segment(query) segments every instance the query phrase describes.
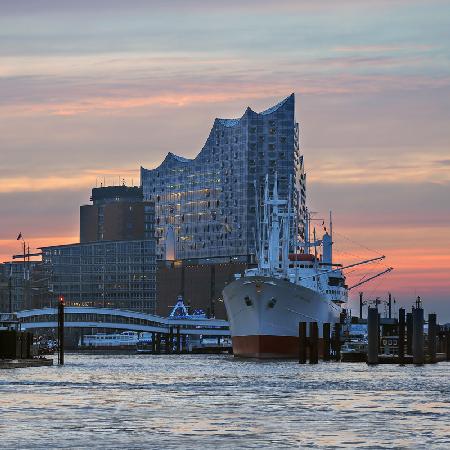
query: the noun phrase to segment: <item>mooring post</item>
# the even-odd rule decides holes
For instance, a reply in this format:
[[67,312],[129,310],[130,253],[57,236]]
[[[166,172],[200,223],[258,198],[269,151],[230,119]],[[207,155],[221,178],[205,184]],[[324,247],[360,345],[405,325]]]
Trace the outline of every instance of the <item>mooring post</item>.
[[369,307],[368,310],[368,348],[367,363],[370,365],[378,364],[379,342],[379,331],[378,312],[377,308]]
[[181,341],[180,326],[177,326],[176,346],[177,355],[181,353]]
[[309,327],[309,360],[310,364],[317,364],[318,362],[318,342],[319,338],[318,323],[316,322],[310,322]]
[[64,300],[63,296],[60,295],[58,305],[58,364],[64,365]]
[[413,320],[412,313],[407,313],[406,316],[406,325],[407,339],[406,354],[411,355],[412,355],[412,345],[413,325]]
[[334,336],[333,343],[334,341],[335,360],[340,362],[341,358],[341,324],[337,321],[334,325]]
[[330,329],[331,331],[330,323],[323,323],[323,341],[322,339],[323,345],[323,361],[329,361],[330,359]]
[[437,319],[436,314],[428,314],[428,344],[427,348],[428,352],[428,363],[436,363],[436,359],[437,329]]
[[438,325],[437,328],[437,352],[441,353],[445,353],[446,352],[445,343],[445,331],[442,326]]
[[306,332],[307,331],[306,322],[299,322],[299,363],[301,364],[305,364],[306,362],[307,341]]
[[400,364],[404,364],[405,351],[405,309],[400,307],[399,311],[398,332],[398,354],[399,362]]
[[412,344],[413,358],[413,363],[417,365],[422,365],[424,362],[424,335],[423,330],[424,316],[424,312],[421,307],[413,308],[412,317],[413,315],[413,340]]

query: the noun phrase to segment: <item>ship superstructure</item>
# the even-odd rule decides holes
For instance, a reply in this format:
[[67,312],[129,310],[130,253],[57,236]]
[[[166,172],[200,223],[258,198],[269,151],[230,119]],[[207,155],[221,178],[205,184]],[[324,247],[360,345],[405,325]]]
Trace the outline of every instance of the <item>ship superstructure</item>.
[[277,176],[270,196],[268,178],[266,176],[262,211],[258,213],[258,230],[257,267],[245,270],[244,276],[237,274],[234,281],[225,287],[223,294],[229,320],[233,344],[233,351],[236,356],[257,357],[295,357],[298,353],[298,323],[302,321],[319,323],[319,330],[322,323],[334,323],[339,321],[343,303],[347,302],[348,288],[343,270],[350,267],[382,259],[384,256],[360,262],[343,267],[333,262],[332,220],[330,212],[329,234],[327,229],[322,237],[318,240],[314,227],[311,238],[311,215],[307,209],[302,223],[298,223],[297,214],[292,213],[290,199],[280,199],[278,195]]

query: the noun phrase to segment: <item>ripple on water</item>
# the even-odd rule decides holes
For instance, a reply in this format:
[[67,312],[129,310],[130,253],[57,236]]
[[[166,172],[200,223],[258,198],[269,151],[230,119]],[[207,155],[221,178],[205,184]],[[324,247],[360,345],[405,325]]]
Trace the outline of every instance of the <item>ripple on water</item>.
[[228,356],[181,356],[87,355],[67,354],[65,367],[19,369],[0,372],[0,431],[2,448],[179,448],[217,447],[224,448],[356,448],[450,447],[450,380],[448,376],[449,363],[421,367],[378,366],[370,368],[363,364],[339,364],[299,365],[294,362],[259,362],[234,359]]

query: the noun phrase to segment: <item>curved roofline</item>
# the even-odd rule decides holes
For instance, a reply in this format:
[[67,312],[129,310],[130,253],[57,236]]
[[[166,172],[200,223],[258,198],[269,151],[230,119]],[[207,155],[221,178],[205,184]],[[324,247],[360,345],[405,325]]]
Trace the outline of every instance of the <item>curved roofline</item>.
[[216,118],[215,121],[222,125],[226,127],[233,127],[239,124],[243,117],[250,111],[260,115],[268,115],[276,111],[280,108],[291,98],[296,94],[292,93],[281,101],[275,105],[267,109],[260,112],[257,112],[253,110],[248,106],[245,111],[243,115],[239,118],[228,119],[220,118]]
[[[253,110],[249,107],[247,107],[244,113],[240,118],[228,119],[216,118],[212,127],[211,132],[216,124],[229,128],[237,126],[245,116],[247,114],[250,112],[260,115],[269,115],[275,112],[283,106],[290,99],[295,97],[295,93],[291,93],[291,94],[275,105],[269,108],[258,113]],[[172,160],[183,164],[195,161],[200,155],[205,147],[204,145],[203,147],[196,157],[191,159],[180,156],[173,153],[169,151],[164,160],[163,160],[161,164],[153,169],[146,169],[141,166],[141,171],[144,170],[148,171],[157,170],[170,160]],[[208,142],[209,136],[207,140]]]

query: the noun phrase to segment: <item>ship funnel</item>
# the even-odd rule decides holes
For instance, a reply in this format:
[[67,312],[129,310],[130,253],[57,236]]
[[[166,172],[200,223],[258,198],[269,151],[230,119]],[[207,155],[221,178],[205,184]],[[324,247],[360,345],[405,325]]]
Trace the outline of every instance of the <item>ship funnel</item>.
[[332,264],[332,240],[331,236],[327,233],[325,233],[323,237],[322,244],[323,246],[322,263],[327,264]]

